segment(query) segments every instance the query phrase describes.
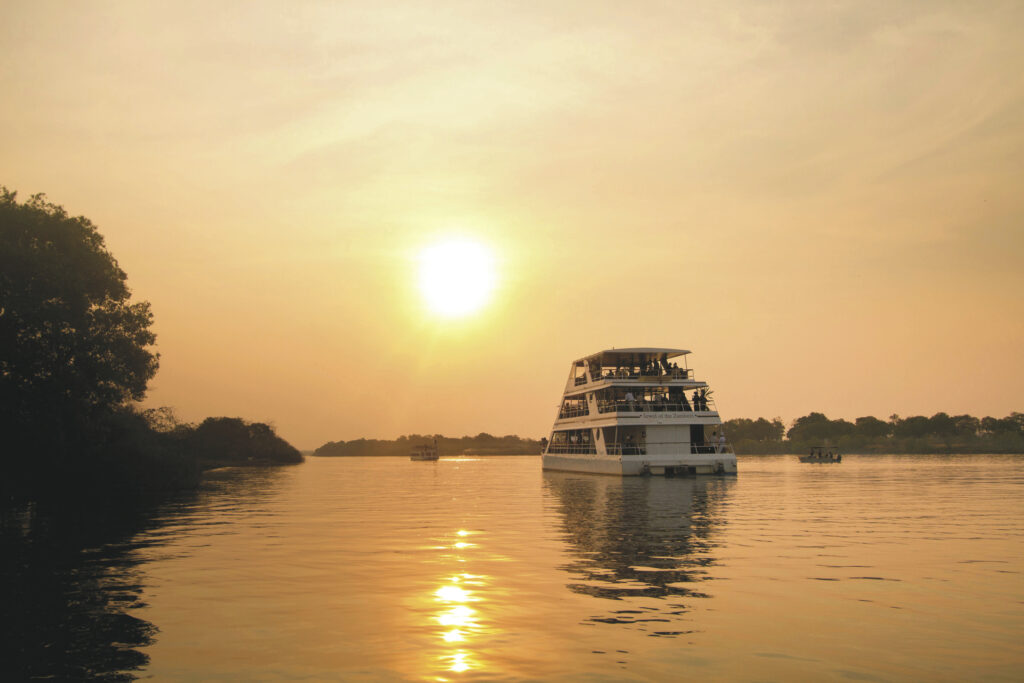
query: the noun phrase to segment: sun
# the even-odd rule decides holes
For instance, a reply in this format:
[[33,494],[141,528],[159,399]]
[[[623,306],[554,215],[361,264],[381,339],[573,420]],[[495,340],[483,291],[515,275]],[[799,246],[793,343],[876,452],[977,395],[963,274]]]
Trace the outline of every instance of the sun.
[[494,258],[490,250],[482,244],[466,240],[451,240],[432,245],[422,250],[419,257],[419,289],[431,312],[447,318],[463,317],[480,309],[490,300],[496,281]]

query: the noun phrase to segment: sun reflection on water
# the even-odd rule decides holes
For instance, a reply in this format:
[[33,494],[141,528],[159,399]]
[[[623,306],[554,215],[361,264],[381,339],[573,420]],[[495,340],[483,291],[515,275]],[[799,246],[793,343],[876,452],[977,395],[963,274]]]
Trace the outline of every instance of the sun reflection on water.
[[465,638],[462,633],[459,629],[452,629],[451,631],[445,632],[442,636],[445,642],[463,642]]
[[450,665],[449,670],[460,673],[472,668],[470,664],[467,660],[469,656],[467,652],[461,650],[454,653],[450,657]]
[[473,618],[476,613],[475,610],[463,605],[457,605],[444,612],[440,613],[437,618],[438,622],[443,626],[453,626],[468,627],[475,626]]
[[[438,635],[445,648],[436,660],[444,670],[455,673],[482,669],[478,650],[481,636],[486,632],[481,623],[481,615],[476,606],[485,601],[480,591],[485,585],[485,577],[465,572],[458,572],[443,578],[440,585],[433,591],[432,600],[438,605],[433,619],[441,628]],[[448,559],[464,565],[467,559],[464,552],[476,548],[477,544],[459,540],[448,544],[447,549],[456,551]],[[455,531],[456,538],[463,538],[478,533],[463,529]]]
[[435,596],[440,600],[447,602],[466,602],[472,599],[469,592],[457,586],[449,585],[438,588],[435,592]]

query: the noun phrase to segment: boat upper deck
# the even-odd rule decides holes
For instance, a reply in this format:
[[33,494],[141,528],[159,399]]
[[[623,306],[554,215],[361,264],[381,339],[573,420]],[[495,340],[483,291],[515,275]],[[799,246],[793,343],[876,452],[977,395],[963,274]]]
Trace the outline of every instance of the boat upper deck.
[[[656,383],[668,385],[683,385],[689,387],[703,387],[705,383],[694,380],[692,371],[686,367],[685,356],[691,352],[687,350],[662,348],[628,348],[606,350],[574,361],[565,392],[566,395],[594,389],[601,385],[608,385],[624,383]],[[683,358],[682,366],[670,359]]]

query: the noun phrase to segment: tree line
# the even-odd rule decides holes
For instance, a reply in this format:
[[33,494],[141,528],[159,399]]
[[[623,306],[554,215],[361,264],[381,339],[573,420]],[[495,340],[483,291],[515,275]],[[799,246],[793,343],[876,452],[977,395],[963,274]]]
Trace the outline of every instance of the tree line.
[[884,420],[872,416],[858,417],[853,422],[843,419],[830,419],[822,413],[813,412],[794,420],[788,430],[780,418],[735,419],[724,422],[724,432],[738,453],[763,454],[801,452],[813,446],[826,446],[843,452],[886,453],[960,452],[965,453],[1024,453],[1024,413],[1014,412],[1003,418],[937,413],[929,417],[919,416],[901,417],[895,414]]
[[[725,421],[722,429],[738,454],[782,454],[803,452],[814,446],[824,446],[845,453],[1024,453],[1024,413],[1015,412],[1004,418],[951,415],[941,412],[930,417],[918,416],[903,418],[893,414],[887,421],[868,415],[854,420],[830,419],[822,413],[814,412],[794,420],[788,428],[781,418],[738,418]],[[361,456],[408,456],[415,446],[436,441],[441,455],[537,455],[542,449],[542,440],[509,435],[499,437],[481,433],[475,436],[448,437],[438,434],[431,435],[409,434],[393,440],[361,439],[326,443],[315,450],[312,455],[330,457]]]
[[299,451],[278,437],[271,426],[228,417],[210,418],[197,425],[179,423],[168,410],[143,411],[137,407],[159,365],[150,303],[132,299],[126,275],[108,249],[98,229],[86,217],[74,217],[39,194],[19,203],[16,193],[0,185],[0,445],[4,476],[0,478],[0,495],[8,499],[60,489],[60,495],[79,491],[107,497],[194,487],[203,468],[220,464],[287,463],[302,461]]
[[393,440],[361,439],[346,441],[329,442],[314,450],[313,456],[408,456],[414,447],[423,444],[437,443],[439,455],[458,455],[462,454],[485,455],[512,455],[539,454],[541,450],[541,441],[512,435],[496,436],[483,432],[475,436],[447,437],[439,434],[429,435],[412,434],[401,436]]

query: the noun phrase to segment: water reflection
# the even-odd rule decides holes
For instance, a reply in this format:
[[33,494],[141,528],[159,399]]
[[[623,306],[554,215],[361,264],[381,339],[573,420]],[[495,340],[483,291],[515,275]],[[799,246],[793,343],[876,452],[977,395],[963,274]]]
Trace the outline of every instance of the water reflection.
[[[98,499],[62,499],[43,502],[5,501],[0,507],[0,604],[4,608],[0,628],[0,646],[6,654],[1,667],[7,681],[46,678],[59,680],[131,681],[150,661],[145,649],[156,641],[159,626],[136,616],[145,611],[146,563],[160,557],[165,545],[190,532],[188,521],[199,508],[217,510],[223,518],[225,508],[250,509],[271,492],[280,474],[272,470],[239,471],[233,469],[209,472],[200,492],[188,492],[158,504],[130,504]],[[209,525],[224,525],[227,520],[218,520]]]
[[619,478],[545,471],[544,483],[557,502],[565,538],[575,557],[561,568],[574,578],[566,587],[575,592],[626,603],[617,608],[589,618],[590,623],[619,624],[658,636],[675,636],[686,632],[683,615],[691,609],[693,600],[709,597],[701,584],[708,580],[707,568],[714,563],[713,531],[721,522],[719,510],[734,481],[730,479],[680,478]]
[[13,679],[50,678],[61,680],[133,680],[131,672],[145,665],[149,658],[137,649],[152,643],[157,627],[129,613],[142,605],[143,578],[133,557],[131,539],[152,524],[159,513],[158,509],[113,507],[92,501],[64,502],[48,505],[25,503],[4,509],[0,523],[0,601],[4,611],[0,635],[7,655],[3,668]]
[[[442,644],[441,653],[437,658],[441,671],[460,674],[471,670],[479,671],[483,668],[480,658],[475,655],[474,646],[480,646],[479,640],[488,630],[482,625],[480,612],[476,605],[483,601],[482,589],[486,584],[486,577],[463,572],[444,577],[432,596],[436,609],[433,619],[440,628],[438,635]],[[474,533],[461,528],[453,535],[459,539],[438,547],[446,551],[442,559],[460,564],[467,563],[467,552],[477,548],[478,544],[464,539]],[[440,681],[448,680],[443,674],[435,678]]]

